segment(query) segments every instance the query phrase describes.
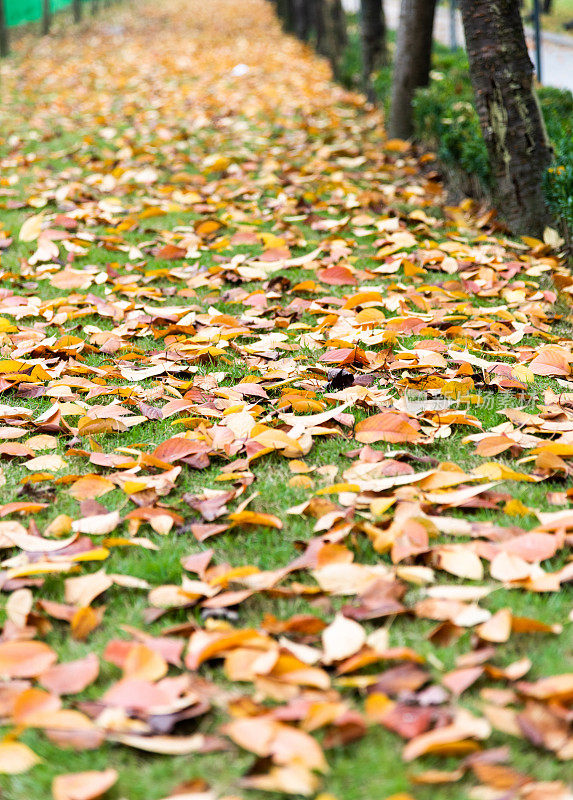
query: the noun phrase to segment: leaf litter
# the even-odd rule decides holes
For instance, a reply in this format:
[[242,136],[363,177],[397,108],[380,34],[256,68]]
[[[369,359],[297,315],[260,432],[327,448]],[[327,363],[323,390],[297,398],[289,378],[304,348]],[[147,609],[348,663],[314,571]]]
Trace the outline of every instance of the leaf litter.
[[[539,674],[534,651],[555,636],[569,642],[570,617],[557,614],[548,623],[513,608],[513,597],[572,597],[573,343],[567,298],[573,286],[554,235],[511,241],[492,213],[468,201],[450,207],[433,160],[404,142],[385,140],[380,116],[361,97],[330,84],[327,66],[281,32],[263,0],[170,3],[142,12],[119,11],[122,23],[48,41],[6,65],[1,154],[0,414],[2,591],[0,772],[13,775],[43,770],[27,732],[36,731],[57,747],[85,752],[112,745],[170,757],[241,749],[254,757],[235,790],[314,795],[329,784],[330,754],[385,727],[406,764],[413,790],[461,781],[474,798],[571,798],[566,780],[542,781],[511,766],[514,739],[563,763],[573,759],[573,674]],[[121,780],[121,769],[57,774],[51,787],[55,800],[99,797]],[[273,558],[240,558],[245,541],[266,529]],[[172,783],[173,797],[221,797],[204,782]],[[269,495],[264,483],[274,472],[297,503]],[[161,569],[141,571],[136,553],[162,554]],[[503,647],[524,636],[529,657],[511,659]],[[113,620],[117,604],[136,603],[128,625]],[[448,669],[443,648],[464,642]],[[488,600],[503,588],[506,605],[495,610]],[[230,564],[224,542],[242,541]],[[287,538],[296,520],[305,540]]]

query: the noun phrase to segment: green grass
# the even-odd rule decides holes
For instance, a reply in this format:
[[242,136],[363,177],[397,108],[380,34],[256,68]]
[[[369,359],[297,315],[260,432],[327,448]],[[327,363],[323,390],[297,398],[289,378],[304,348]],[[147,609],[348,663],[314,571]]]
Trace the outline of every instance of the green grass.
[[[554,0],[553,5],[552,13],[548,14],[542,14],[541,21],[543,30],[561,33],[572,33],[564,29],[564,24],[571,22],[573,19],[573,0]],[[532,4],[530,2],[527,6],[527,13],[530,13]]]

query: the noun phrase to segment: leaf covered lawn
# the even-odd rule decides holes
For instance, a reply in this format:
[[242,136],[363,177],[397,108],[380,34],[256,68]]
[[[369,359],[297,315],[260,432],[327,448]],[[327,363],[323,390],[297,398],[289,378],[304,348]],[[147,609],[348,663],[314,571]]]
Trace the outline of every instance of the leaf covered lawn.
[[571,800],[572,721],[573,344],[568,301],[573,281],[559,255],[559,237],[549,229],[544,240],[509,238],[488,209],[449,205],[434,161],[403,142],[385,140],[380,114],[329,81],[328,66],[283,34],[264,0],[171,0],[119,6],[79,31],[61,29],[46,40],[21,40],[15,57],[1,66],[0,143],[0,620],[0,771],[6,800],[93,798],[259,798],[264,791],[342,800],[376,798]]

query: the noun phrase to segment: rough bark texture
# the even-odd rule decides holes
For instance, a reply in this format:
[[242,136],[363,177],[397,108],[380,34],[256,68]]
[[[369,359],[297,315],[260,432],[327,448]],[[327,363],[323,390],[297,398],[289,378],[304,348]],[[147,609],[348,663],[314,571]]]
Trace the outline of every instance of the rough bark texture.
[[432,39],[436,0],[402,0],[397,39],[390,118],[388,129],[391,137],[406,139],[413,134],[413,123],[412,102],[416,88],[428,85],[431,62]]
[[370,101],[374,101],[374,92],[372,84],[372,73],[382,66],[388,63],[388,54],[386,38],[386,29],[384,9],[382,0],[361,0],[361,29],[363,72],[363,88]]
[[73,9],[74,21],[77,23],[81,22],[82,16],[82,0],[73,0]]
[[51,24],[51,17],[50,0],[43,0],[42,9],[42,35],[46,35],[49,33]]
[[519,0],[460,0],[472,82],[481,126],[488,152],[494,183],[495,201],[500,214],[515,233],[540,234],[548,219],[548,212],[544,202],[542,187],[543,175],[552,158],[542,116],[533,85],[533,67],[528,54],[519,8]]
[[9,54],[9,36],[6,22],[6,18],[4,0],[0,0],[0,57],[7,57]]

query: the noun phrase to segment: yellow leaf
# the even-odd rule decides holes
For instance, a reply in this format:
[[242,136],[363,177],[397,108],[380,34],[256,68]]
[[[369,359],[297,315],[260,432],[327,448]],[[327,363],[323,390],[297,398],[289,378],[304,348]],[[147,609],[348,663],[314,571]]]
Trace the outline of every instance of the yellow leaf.
[[104,547],[95,548],[86,552],[73,555],[68,558],[73,562],[78,562],[101,561],[107,559],[110,553],[108,549]]
[[283,526],[282,521],[277,517],[275,515],[244,510],[245,511],[235,512],[228,515],[228,519],[232,521],[236,525],[261,525],[276,528],[280,530]]
[[504,507],[504,513],[510,516],[526,516],[534,513],[531,509],[524,505],[519,499],[514,498],[507,502]]
[[500,463],[492,462],[487,462],[473,469],[472,473],[489,480],[511,480],[529,482],[535,482],[535,478],[529,475],[517,472],[510,468]]
[[0,333],[12,333],[18,330],[8,319],[3,317],[0,317]]
[[20,372],[25,371],[28,366],[24,361],[12,360],[0,360],[0,373],[5,374],[19,373]]
[[532,370],[523,364],[519,364],[512,368],[511,375],[517,380],[521,381],[525,383],[533,383],[535,379],[535,375]]
[[293,488],[310,489],[313,485],[313,480],[307,475],[299,474],[291,477],[288,483],[289,487]]
[[277,248],[284,247],[286,243],[285,239],[274,234],[266,231],[262,231],[258,234],[262,240],[265,247],[268,248]]
[[353,492],[357,493],[361,490],[359,485],[350,483],[338,483],[330,486],[325,487],[317,491],[316,495],[335,494],[345,492]]
[[27,219],[23,224],[20,230],[19,239],[23,242],[30,242],[38,239],[41,232],[45,214],[41,213]]
[[57,472],[65,468],[67,464],[58,454],[48,454],[46,455],[38,456],[25,462],[24,466],[31,471],[42,471]]
[[26,745],[20,742],[5,741],[0,744],[0,774],[20,774],[26,772],[37,764],[41,763],[41,759]]

